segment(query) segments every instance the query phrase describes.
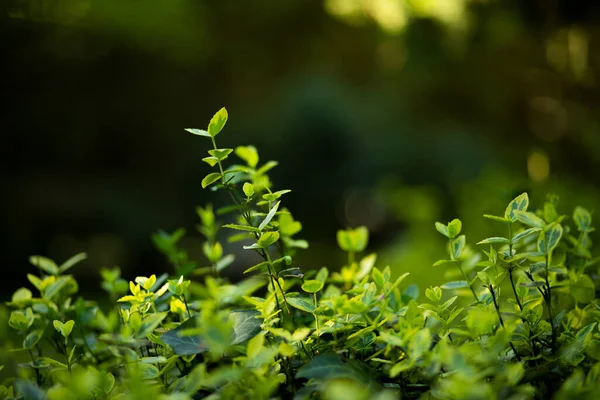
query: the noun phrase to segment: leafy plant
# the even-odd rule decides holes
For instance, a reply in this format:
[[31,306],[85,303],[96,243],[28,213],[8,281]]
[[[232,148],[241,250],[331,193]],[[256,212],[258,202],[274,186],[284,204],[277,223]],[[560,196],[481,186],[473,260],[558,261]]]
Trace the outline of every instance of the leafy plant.
[[[275,190],[267,173],[277,165],[276,161],[261,163],[255,147],[219,148],[216,139],[229,117],[224,107],[213,116],[206,130],[187,128],[188,132],[206,138],[212,146],[203,160],[214,170],[202,179],[202,187],[226,192],[232,204],[214,210],[210,205],[198,208],[205,260],[191,260],[186,250],[177,244],[186,231],[160,232],[153,236],[154,243],[173,265],[174,275],[152,275],[124,281],[118,269],[101,270],[102,287],[116,306],[106,309],[79,296],[77,281],[66,272],[86,257],[82,253],[60,265],[40,255],[29,258],[38,273],[26,275],[36,292],[21,287],[7,304],[12,309],[7,323],[21,338],[3,358],[9,376],[0,387],[0,398],[48,399],[151,398],[167,399],[218,398],[370,399],[419,398],[458,399],[594,398],[600,395],[600,306],[596,294],[598,257],[592,257],[592,213],[578,206],[570,219],[559,213],[557,196],[549,196],[539,209],[532,208],[526,192],[513,199],[501,216],[483,216],[503,227],[506,235],[483,239],[474,246],[468,244],[460,219],[434,225],[448,240],[448,257],[433,264],[432,273],[451,267],[456,279],[425,290],[421,299],[419,287],[401,285],[407,274],[394,278],[389,267],[379,268],[376,255],[365,253],[370,235],[365,227],[338,231],[337,241],[348,262],[335,272],[324,267],[316,271],[302,271],[295,263],[296,252],[308,248],[308,241],[295,237],[303,230],[284,203],[291,190]],[[256,255],[256,262],[245,269],[247,277],[233,285],[220,274],[236,260],[221,244],[225,233],[229,243],[242,242],[243,249]],[[29,356],[29,361],[18,360],[20,352]],[[234,154],[242,163],[229,163]]]

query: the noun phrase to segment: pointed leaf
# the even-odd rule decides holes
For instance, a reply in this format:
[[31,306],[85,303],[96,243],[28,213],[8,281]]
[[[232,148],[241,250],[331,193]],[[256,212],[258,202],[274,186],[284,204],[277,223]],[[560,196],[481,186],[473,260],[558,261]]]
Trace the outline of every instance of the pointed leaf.
[[234,310],[228,315],[233,324],[233,338],[232,345],[242,343],[258,334],[261,330],[261,326],[263,322],[263,319],[259,318],[260,314],[257,310]]
[[448,238],[450,238],[448,230],[448,227],[440,222],[435,222],[435,227],[437,231]]
[[218,135],[225,125],[228,119],[228,114],[227,110],[223,107],[213,116],[210,122],[208,127],[208,131],[209,135],[213,138]]
[[206,175],[202,181],[201,186],[202,184],[202,188],[206,188],[207,187],[213,183],[221,179],[221,174],[219,173],[211,173],[207,175]]
[[299,309],[308,313],[312,313],[315,311],[315,307],[312,301],[307,298],[300,297],[288,296],[287,299],[288,303],[293,307]]
[[528,194],[525,192],[518,196],[510,202],[505,211],[504,218],[508,219],[513,222],[517,222],[517,218],[514,212],[517,210],[522,211],[526,211],[529,205],[529,201]]
[[30,256],[29,260],[31,264],[41,269],[51,275],[57,275],[61,272],[55,262],[48,258],[41,256]]
[[82,252],[75,255],[63,263],[59,268],[60,273],[63,273],[74,266],[75,265],[84,260],[87,258],[87,254],[84,252]]
[[195,135],[208,137],[212,137],[211,136],[207,131],[200,129],[189,128],[185,128],[185,132],[186,131]]
[[519,222],[529,226],[539,228],[543,228],[545,224],[544,220],[539,217],[535,214],[531,212],[526,211],[514,210],[513,213]]
[[273,205],[265,218],[261,223],[258,228],[259,230],[263,230],[268,224],[272,219],[277,211],[280,204],[280,201],[279,201]]

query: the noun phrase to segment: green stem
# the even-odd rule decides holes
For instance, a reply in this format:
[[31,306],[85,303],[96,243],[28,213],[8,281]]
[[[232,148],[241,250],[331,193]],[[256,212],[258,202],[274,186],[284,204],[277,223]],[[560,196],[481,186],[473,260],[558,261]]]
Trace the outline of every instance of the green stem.
[[[264,249],[264,257],[265,255],[267,262],[268,260],[268,268],[269,274],[271,277],[272,282],[274,281],[279,289],[287,311],[291,318],[295,326],[296,324],[295,319],[292,313],[286,298],[285,292],[281,286],[278,280],[279,279],[274,278],[273,267],[273,263],[269,253],[267,249]],[[275,291],[275,286],[274,289]]]
[[[318,317],[314,312],[313,315],[315,319],[315,324],[317,337],[316,342],[318,348],[319,346],[319,330],[320,332]],[[317,308],[317,296],[316,292],[314,293],[313,294],[313,298],[315,309]]]
[[[220,172],[222,180],[222,184],[225,185],[225,177],[224,172],[221,161],[219,160],[217,161]],[[215,138],[211,136],[211,140],[213,145],[213,149],[216,150],[218,149],[216,145],[216,143]]]
[[552,339],[552,346],[553,350],[556,350],[556,331],[554,323],[554,318],[552,310],[552,298],[551,289],[549,281],[549,256],[547,253],[545,256],[545,274],[546,294],[545,299],[547,304],[552,333],[551,337]]
[[183,300],[188,316],[188,318],[191,318],[191,315],[187,301],[185,297],[182,293],[181,298]]
[[[495,309],[499,318],[500,323],[503,328],[505,327],[503,319],[501,315],[500,309],[495,294],[492,283],[488,287],[488,289],[491,293]],[[521,361],[521,359],[519,355],[516,350],[516,349],[511,341],[509,341],[509,344],[519,362]]]
[[469,280],[467,276],[461,266],[457,264],[457,266],[465,280],[468,284],[471,291],[477,303],[479,303],[480,300],[479,300],[477,295],[472,286],[472,284]]
[[513,269],[512,265],[510,266],[509,267],[509,276],[514,295],[519,308],[522,313],[523,309],[523,308],[516,290],[516,288],[513,277]]
[[[38,368],[34,368],[35,370],[36,375],[36,379],[38,386],[41,386],[42,382],[41,381],[41,377],[40,372]],[[32,360],[33,365],[37,366],[37,361],[35,358],[31,349],[28,349],[29,354]]]

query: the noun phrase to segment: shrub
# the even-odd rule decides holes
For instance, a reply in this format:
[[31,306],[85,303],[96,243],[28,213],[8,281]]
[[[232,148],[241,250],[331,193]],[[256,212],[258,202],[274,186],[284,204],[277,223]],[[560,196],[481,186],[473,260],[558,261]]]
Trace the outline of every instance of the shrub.
[[[50,399],[151,398],[168,399],[215,398],[286,398],[371,399],[420,398],[457,399],[598,398],[600,391],[599,303],[596,296],[597,258],[592,258],[591,213],[578,206],[570,219],[559,212],[557,196],[549,196],[540,208],[533,210],[526,192],[512,200],[502,215],[483,216],[502,226],[507,235],[487,238],[469,247],[459,219],[434,226],[448,241],[448,258],[425,268],[456,270],[457,280],[424,290],[402,284],[406,274],[393,278],[389,267],[376,267],[376,254],[364,254],[370,237],[365,227],[338,231],[337,241],[348,262],[336,273],[324,267],[316,271],[303,271],[293,262],[297,251],[308,248],[308,242],[297,237],[303,227],[282,204],[290,190],[275,190],[267,173],[278,164],[272,160],[261,164],[255,147],[219,148],[215,140],[229,117],[223,108],[211,120],[207,130],[187,129],[190,133],[206,138],[213,146],[203,160],[215,170],[202,179],[202,187],[226,192],[232,204],[215,210],[210,205],[198,208],[205,260],[195,262],[178,243],[185,231],[154,234],[153,241],[174,267],[172,279],[167,275],[139,277],[128,283],[117,269],[103,269],[101,285],[113,304],[108,310],[77,295],[79,285],[68,271],[86,257],[81,253],[61,264],[39,255],[29,258],[38,273],[26,275],[35,292],[23,287],[13,294],[8,324],[20,335],[18,349],[5,342],[4,367],[9,376],[0,388],[0,398]],[[245,270],[248,277],[233,285],[219,274],[235,261],[220,242],[224,230],[230,243],[245,242],[244,249],[257,255],[260,261]],[[17,363],[21,353],[28,354],[30,361]],[[244,164],[228,164],[233,154]],[[216,218],[231,218],[224,226]]]

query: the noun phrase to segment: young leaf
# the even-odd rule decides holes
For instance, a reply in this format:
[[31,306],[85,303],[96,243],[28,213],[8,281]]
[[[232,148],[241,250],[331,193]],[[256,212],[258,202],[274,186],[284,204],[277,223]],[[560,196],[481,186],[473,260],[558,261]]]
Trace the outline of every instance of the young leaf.
[[260,232],[260,228],[259,230],[258,228],[246,225],[230,224],[227,224],[223,225],[223,227],[231,229],[244,231],[253,232]]
[[464,288],[469,288],[469,284],[467,281],[461,280],[463,281],[455,281],[447,282],[439,287],[442,289],[448,289],[452,290]]
[[513,237],[511,241],[513,244],[526,237],[541,230],[541,228],[533,227],[535,228],[530,228],[518,233],[514,236]]
[[80,262],[86,259],[88,255],[84,252],[82,252],[77,254],[70,258],[62,264],[59,267],[60,274],[65,272]]
[[539,217],[535,214],[531,212],[526,211],[514,210],[513,213],[519,222],[521,222],[526,225],[533,227],[539,228],[543,228],[545,224],[544,220]]
[[455,259],[459,258],[463,250],[466,243],[466,236],[464,235],[460,235],[460,236],[452,241],[452,251]]
[[591,213],[583,207],[577,206],[574,211],[573,215],[573,219],[576,225],[578,230],[582,232],[591,232],[591,219],[592,221]]
[[261,235],[257,242],[258,246],[259,246],[264,249],[265,249],[272,244],[276,242],[279,238],[279,233],[275,231],[269,231],[271,232],[266,232]]
[[212,167],[214,167],[219,161],[220,160],[216,157],[212,156],[208,157],[206,157],[201,160],[205,162],[208,164]]
[[222,161],[226,159],[231,152],[233,152],[233,149],[229,148],[224,148],[222,149],[216,149],[208,150],[208,153],[212,156],[216,158],[220,161]]
[[462,228],[462,222],[458,219],[454,219],[449,223],[447,227],[448,235],[451,239],[457,236],[460,232]]
[[247,269],[243,272],[244,274],[258,270],[262,268],[266,268],[269,264],[269,262],[265,261],[263,261]]
[[201,184],[203,189],[207,187],[213,183],[221,179],[221,174],[219,173],[210,173],[204,177]]
[[323,288],[324,284],[322,281],[316,280],[307,280],[301,286],[304,291],[308,293],[315,293],[319,291]]
[[509,219],[505,218],[488,214],[484,214],[483,217],[499,222],[505,223],[509,223],[512,221]]
[[308,313],[312,313],[315,311],[315,307],[312,301],[306,298],[289,296],[287,298],[288,303],[293,307],[299,309]]
[[435,227],[437,231],[448,238],[450,238],[448,230],[448,227],[440,222],[435,222]]
[[243,184],[243,191],[247,198],[248,198],[252,197],[255,192],[254,187],[255,186],[251,183],[247,182]]
[[510,243],[509,239],[501,237],[489,237],[491,238],[487,238],[477,243],[478,245],[483,244],[492,244],[496,243],[503,244],[508,244]]
[[61,272],[55,262],[48,258],[41,256],[30,256],[29,260],[31,264],[41,269],[51,275],[57,275]]
[[274,204],[265,218],[261,223],[258,228],[259,230],[263,230],[268,224],[272,219],[277,211],[280,204],[280,200],[278,202]]
[[528,194],[525,192],[518,196],[510,202],[505,211],[504,218],[516,223],[517,218],[514,212],[517,210],[520,211],[526,211],[529,205],[529,201]]
[[245,161],[250,168],[255,168],[258,163],[259,159],[258,152],[254,146],[238,146],[235,150],[235,154],[240,158]]
[[538,238],[537,245],[538,251],[548,255],[557,245],[562,235],[563,231],[562,226],[557,223],[552,223],[546,227],[546,229],[541,232]]
[[207,131],[200,129],[187,128],[184,130],[195,135],[208,137],[212,137],[211,136]]
[[210,136],[214,138],[218,135],[225,125],[228,119],[228,114],[227,110],[223,107],[213,116],[209,124],[208,128],[208,132]]

